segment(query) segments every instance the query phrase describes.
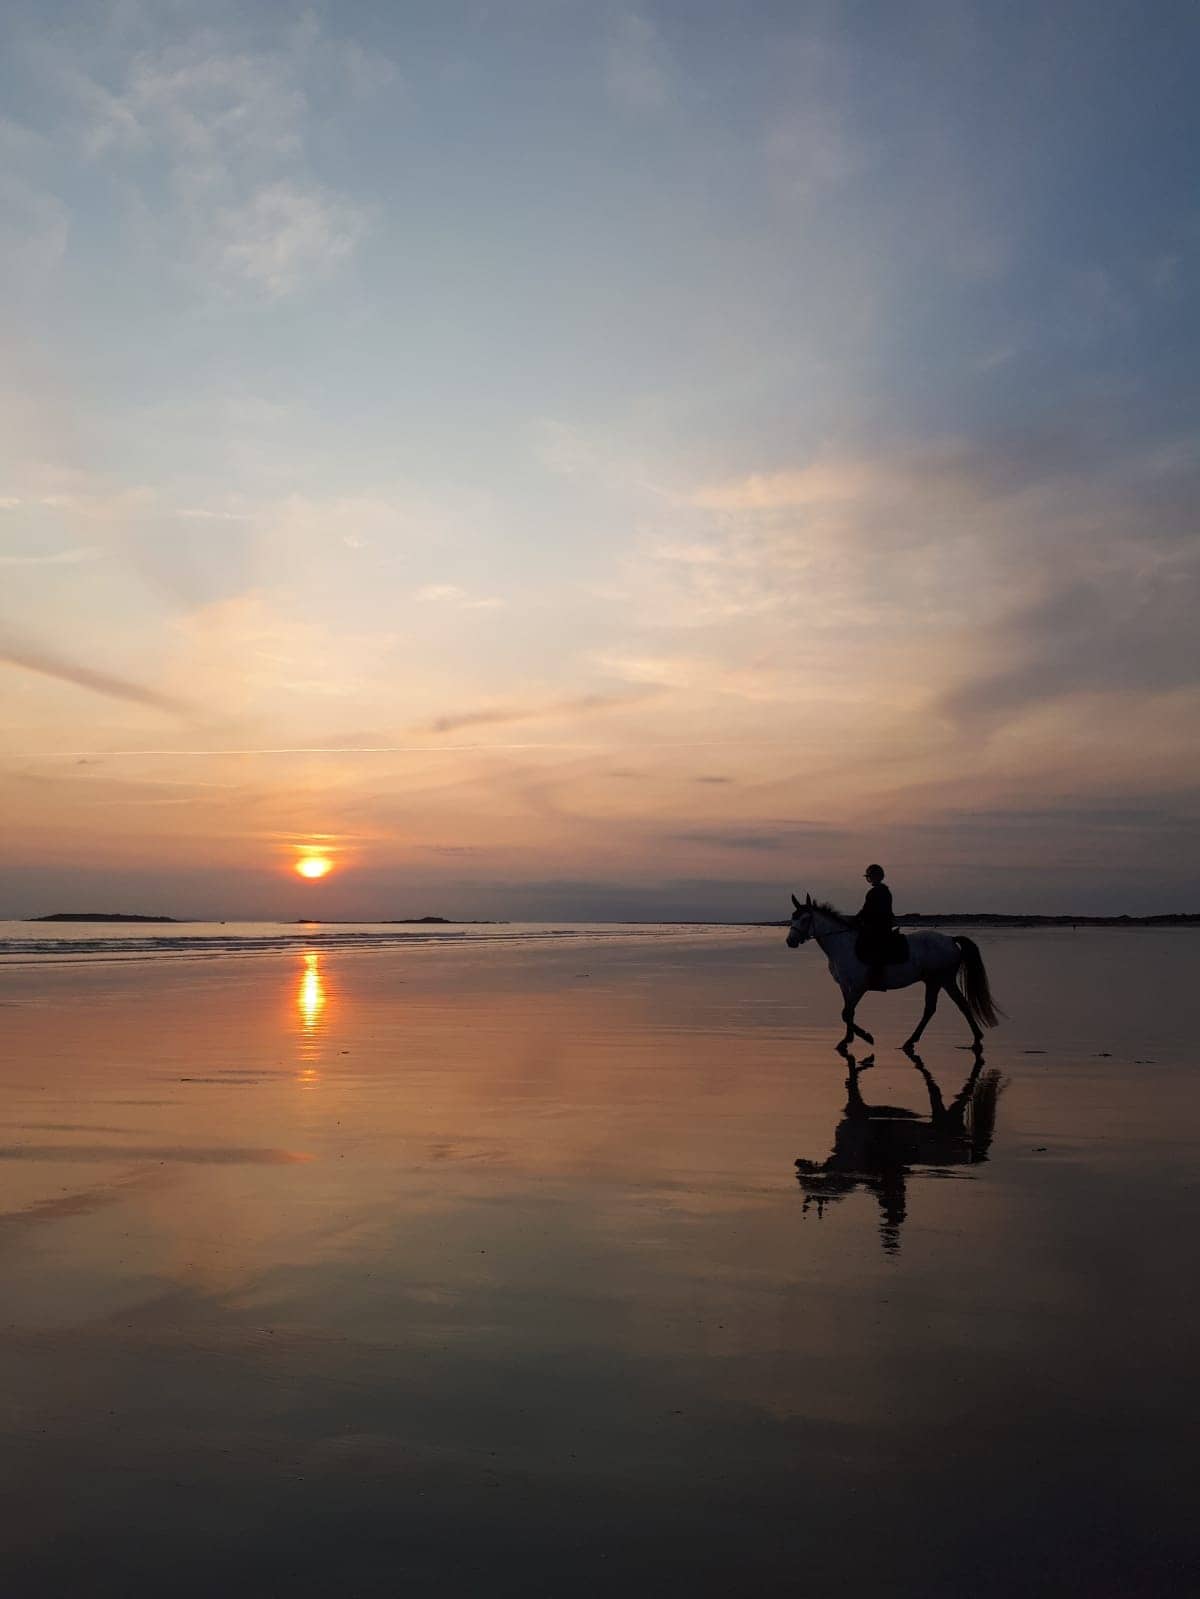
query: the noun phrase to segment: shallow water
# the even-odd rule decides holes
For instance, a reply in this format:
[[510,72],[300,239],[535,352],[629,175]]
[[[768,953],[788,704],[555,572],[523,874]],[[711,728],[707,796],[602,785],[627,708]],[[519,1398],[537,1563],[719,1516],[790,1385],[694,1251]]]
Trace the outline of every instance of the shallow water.
[[873,1067],[836,1056],[838,998],[816,950],[786,951],[781,930],[678,932],[345,949],[311,944],[252,955],[11,961],[1,970],[0,1257],[3,1266],[0,1580],[11,1594],[754,1594],[785,1585],[848,1594],[1183,1593],[1195,1586],[1197,1538],[1192,1526],[1196,1053],[1198,933],[1101,929],[980,933],[995,992],[1010,1013],[973,1080],[962,1020],[945,1005],[925,1038],[925,1075],[894,1048],[920,1012],[918,993],[870,997],[861,1016],[879,1039]]

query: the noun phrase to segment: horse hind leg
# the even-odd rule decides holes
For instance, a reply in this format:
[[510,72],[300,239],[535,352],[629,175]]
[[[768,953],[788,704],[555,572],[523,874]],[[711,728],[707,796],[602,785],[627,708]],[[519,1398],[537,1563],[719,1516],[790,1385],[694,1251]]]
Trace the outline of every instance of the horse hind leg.
[[922,1015],[914,1031],[902,1046],[906,1052],[914,1050],[937,1007],[940,985],[936,980],[927,980],[925,986],[925,1001]]
[[959,990],[954,977],[949,977],[943,980],[943,989],[966,1019],[971,1030],[974,1046],[978,1050],[982,1045],[983,1035],[971,1012],[966,1000]]

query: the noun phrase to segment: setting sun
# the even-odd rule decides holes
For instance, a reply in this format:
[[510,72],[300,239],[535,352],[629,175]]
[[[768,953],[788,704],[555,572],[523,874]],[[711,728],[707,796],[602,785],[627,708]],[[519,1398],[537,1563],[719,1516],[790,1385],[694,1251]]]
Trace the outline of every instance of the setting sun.
[[329,858],[322,856],[307,856],[298,861],[295,866],[295,871],[303,877],[310,879],[317,879],[326,876],[333,868],[333,863]]

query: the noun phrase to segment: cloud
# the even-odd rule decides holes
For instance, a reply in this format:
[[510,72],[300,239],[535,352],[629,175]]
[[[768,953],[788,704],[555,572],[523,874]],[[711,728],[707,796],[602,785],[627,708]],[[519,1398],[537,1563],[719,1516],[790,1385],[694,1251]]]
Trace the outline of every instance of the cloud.
[[[377,491],[338,495],[289,495],[281,500],[263,504],[252,515],[269,537],[271,552],[279,561],[290,562],[299,546],[311,557],[314,552],[375,547],[398,558],[412,547],[456,545],[469,532],[488,527],[491,513],[484,495],[452,483],[429,491],[407,482],[382,484]],[[454,585],[430,585],[435,588],[453,589]]]
[[1032,477],[1076,466],[1081,449],[1066,433],[1050,431],[986,443],[951,437],[876,456],[825,454],[797,468],[731,478],[694,489],[686,502],[701,509],[721,512],[834,511],[871,504],[905,510],[916,503],[926,510],[938,504],[964,504],[1023,487]]
[[0,635],[0,662],[116,700],[143,706],[179,716],[186,715],[190,708],[184,701],[131,681],[63,658],[37,645],[16,640],[11,635],[6,639]]
[[472,596],[454,584],[431,584],[418,589],[414,594],[414,599],[421,604],[446,604],[462,610],[488,610],[502,608],[506,602],[501,598],[493,596]]
[[606,673],[626,681],[660,688],[730,696],[755,701],[776,701],[788,691],[774,665],[753,659],[729,664],[704,657],[688,656],[625,656],[613,654],[599,657],[597,664]]
[[951,438],[874,455],[824,452],[797,466],[718,479],[675,495],[675,509],[647,531],[626,577],[642,620],[676,628],[758,627],[759,651],[791,629],[790,658],[818,649],[823,638],[855,630],[855,647],[844,656],[847,668],[888,633],[920,649],[941,630],[989,628],[998,616],[1029,602],[1030,584],[1052,549],[1056,573],[1095,571],[1116,550],[1192,539],[1197,472],[1194,440],[1117,454],[1106,435],[1078,428],[1049,427],[982,441]]
[[570,477],[598,472],[607,465],[606,452],[599,447],[594,439],[578,428],[552,418],[543,418],[530,425],[528,429],[531,447],[535,456],[547,470],[559,475]]
[[962,725],[990,726],[1029,708],[1073,694],[1157,692],[1200,686],[1200,662],[1194,646],[1195,618],[1200,602],[1200,553],[1194,545],[1160,548],[1135,540],[1104,552],[1094,570],[1046,576],[1040,593],[1027,603],[996,621],[979,642],[980,653],[994,657],[996,665],[975,673],[943,697],[943,708]]
[[22,178],[14,171],[0,171],[0,282],[8,293],[20,288],[38,288],[59,267],[66,253],[70,230],[70,218],[66,206],[52,193]]
[[88,521],[106,524],[122,524],[153,509],[156,503],[156,492],[146,485],[133,485],[116,488],[90,473],[62,466],[51,466],[44,462],[30,463],[29,474],[35,481],[30,492],[21,497],[11,496],[0,500],[0,509],[49,510]]
[[1193,832],[1200,817],[1200,793],[1191,787],[1178,792],[1107,796],[1097,799],[1070,794],[1057,799],[1049,795],[1042,805],[949,812],[928,827],[933,831],[951,828],[987,833],[991,829],[1047,828],[1141,833],[1148,829],[1176,832]]
[[[170,255],[204,292],[229,295],[248,288],[271,299],[289,297],[338,269],[354,252],[368,227],[368,209],[320,180],[311,169],[306,149],[315,118],[310,91],[336,57],[342,84],[361,96],[368,66],[360,56],[322,38],[318,29],[301,27],[284,34],[274,49],[241,49],[233,36],[206,27],[124,55],[104,82],[91,58],[87,67],[58,60],[56,76],[83,121],[79,136],[85,155],[112,177],[120,193],[137,197],[133,215],[142,239]],[[387,80],[376,70],[375,87]]]
[[620,695],[589,694],[575,698],[523,706],[502,706],[486,707],[442,715],[417,731],[439,733],[456,731],[465,727],[502,724],[563,716],[574,717],[629,708],[644,703],[651,695],[650,690]]
[[194,520],[235,521],[253,521],[253,513],[245,511],[217,510],[199,507],[177,508],[173,513],[177,518]]
[[838,830],[822,823],[786,823],[767,823],[747,828],[695,828],[674,832],[670,836],[673,841],[720,849],[768,852],[795,847],[815,839],[827,842]]
[[814,93],[798,97],[799,103],[771,127],[766,140],[766,155],[769,171],[777,191],[789,198],[806,201],[828,190],[840,188],[865,172],[871,164],[870,152],[852,132],[845,113],[832,102]]
[[664,48],[655,25],[646,16],[633,12],[628,12],[616,19],[610,31],[606,52],[605,83],[611,99],[622,109],[635,114],[647,114],[661,112],[671,101],[671,81]]
[[369,98],[387,88],[395,89],[398,79],[396,65],[375,47],[369,52],[354,40],[347,40],[341,48],[341,65],[353,97],[357,101]]
[[248,281],[272,296],[289,296],[313,280],[328,275],[354,251],[366,227],[365,212],[338,196],[317,187],[288,182],[261,188],[240,206],[223,210],[214,217],[214,235],[206,247],[206,254],[219,272]]
[[[393,634],[371,632],[365,628],[341,629],[326,621],[296,616],[269,595],[256,590],[220,598],[174,619],[175,652],[171,669],[175,681],[203,683],[206,703],[225,714],[268,718],[273,735],[263,744],[314,746],[333,741],[319,718],[334,715],[341,721],[343,704],[369,701],[388,663],[395,641]],[[343,745],[354,742],[343,734],[336,742]]]
[[816,463],[802,469],[751,475],[699,488],[689,496],[689,502],[702,509],[718,511],[766,511],[848,503],[861,499],[864,493],[875,488],[882,474],[878,467],[850,461]]
[[98,557],[100,552],[96,547],[84,546],[42,554],[0,554],[0,566],[66,566],[84,563]]

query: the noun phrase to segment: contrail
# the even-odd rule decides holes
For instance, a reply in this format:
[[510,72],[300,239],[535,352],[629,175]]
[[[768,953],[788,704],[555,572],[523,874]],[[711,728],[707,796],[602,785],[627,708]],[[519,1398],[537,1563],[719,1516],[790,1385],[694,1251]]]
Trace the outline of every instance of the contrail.
[[533,741],[501,743],[375,745],[371,746],[341,746],[193,749],[139,749],[123,750],[85,749],[45,752],[14,752],[5,758],[12,760],[112,759],[347,755],[354,754],[464,753],[546,750],[586,752],[606,752],[637,749],[681,749],[748,746],[793,745],[794,739],[712,739],[704,740],[586,743]]

